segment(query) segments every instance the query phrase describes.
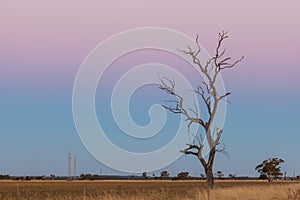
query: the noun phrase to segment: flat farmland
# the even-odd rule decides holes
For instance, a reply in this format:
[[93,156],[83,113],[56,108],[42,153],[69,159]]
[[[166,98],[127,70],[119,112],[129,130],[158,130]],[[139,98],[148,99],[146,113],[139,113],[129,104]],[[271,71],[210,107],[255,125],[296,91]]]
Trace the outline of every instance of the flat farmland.
[[102,181],[0,181],[0,199],[6,200],[19,199],[17,200],[48,199],[54,199],[58,200],[67,199],[77,200],[82,199],[87,200],[108,199],[112,200],[117,199],[127,199],[144,200],[149,199],[153,200],[162,199],[235,199],[292,199],[300,199],[300,182],[294,181],[275,181],[271,183],[264,181],[250,181],[228,180],[216,180],[215,189],[211,190],[206,189],[205,181],[162,181],[158,180],[152,181]]

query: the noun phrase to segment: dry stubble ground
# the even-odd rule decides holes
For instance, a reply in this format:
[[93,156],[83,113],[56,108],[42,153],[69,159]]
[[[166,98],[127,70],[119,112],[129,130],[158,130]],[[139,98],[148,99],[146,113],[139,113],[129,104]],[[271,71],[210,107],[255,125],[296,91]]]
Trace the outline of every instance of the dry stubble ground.
[[215,189],[211,190],[207,190],[205,186],[205,181],[0,181],[0,199],[9,200],[16,199],[20,200],[51,199],[61,200],[63,199],[78,200],[83,199],[87,200],[98,199],[110,200],[119,199],[153,200],[164,199],[220,199],[250,199],[255,199],[259,200],[270,199],[289,199],[300,200],[300,182],[292,181],[277,181],[270,183],[263,181],[227,181],[217,180]]

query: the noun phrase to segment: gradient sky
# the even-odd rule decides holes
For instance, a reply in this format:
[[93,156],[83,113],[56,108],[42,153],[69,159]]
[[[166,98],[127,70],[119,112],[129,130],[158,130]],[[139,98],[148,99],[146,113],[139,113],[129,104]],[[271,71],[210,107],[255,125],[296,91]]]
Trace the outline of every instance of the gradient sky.
[[[299,64],[300,30],[299,23],[300,15],[299,11],[300,3],[296,0],[260,1],[256,0],[248,1],[229,0],[225,1],[211,1],[193,0],[186,2],[174,0],[156,1],[140,1],[136,0],[120,1],[38,1],[30,0],[24,1],[0,1],[0,142],[0,174],[27,175],[38,175],[54,173],[60,175],[67,175],[67,154],[69,150],[76,155],[78,162],[77,172],[99,173],[101,168],[103,173],[116,174],[121,173],[106,167],[93,158],[84,147],[77,135],[72,115],[72,89],[77,70],[88,53],[99,43],[114,34],[132,28],[152,26],[174,29],[193,37],[199,33],[201,44],[212,54],[216,44],[218,31],[229,30],[230,39],[224,43],[230,55],[237,58],[244,55],[245,59],[238,67],[222,74],[227,89],[232,93],[229,104],[222,142],[224,142],[230,155],[230,159],[218,154],[214,169],[223,171],[227,175],[232,172],[241,175],[257,175],[254,169],[259,162],[270,157],[279,157],[285,160],[282,169],[290,175],[300,174],[300,162],[299,158],[300,142],[299,126],[300,122],[300,68]],[[190,171],[191,175],[198,175],[204,171],[194,157],[184,156],[179,160],[167,168],[172,174],[182,171]]]

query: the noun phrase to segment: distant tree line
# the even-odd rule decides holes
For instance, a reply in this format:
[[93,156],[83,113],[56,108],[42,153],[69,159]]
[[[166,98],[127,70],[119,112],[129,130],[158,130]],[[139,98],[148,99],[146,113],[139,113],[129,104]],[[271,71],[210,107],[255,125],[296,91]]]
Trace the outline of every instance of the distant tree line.
[[0,180],[10,180],[12,178],[8,175],[0,175]]
[[102,176],[95,174],[94,175],[90,174],[82,174],[79,176],[79,180],[101,180],[102,178]]
[[[174,180],[172,181],[181,180],[205,180],[205,176],[201,176],[201,174],[197,177],[193,176],[189,176],[188,172],[181,172],[174,176],[147,176],[147,178],[146,178],[142,176],[132,175],[127,176],[113,175],[81,174],[80,176],[76,177],[72,177],[72,180],[92,180],[90,181],[97,180]],[[0,175],[0,180],[24,180],[28,181],[33,180],[69,180],[69,176],[16,176],[4,175]],[[268,180],[268,179],[267,175],[262,174],[258,177],[240,176],[238,176],[234,174],[230,174],[227,176],[218,177],[216,172],[215,176],[217,179],[228,180],[258,180],[256,179]],[[286,180],[300,180],[300,175],[293,177],[286,177]],[[284,180],[284,177],[279,177],[273,179],[273,180],[277,179],[281,179]]]
[[[79,176],[75,176],[71,177],[71,180],[204,180],[206,179],[205,175],[201,173],[199,177],[193,177],[189,176],[189,172],[180,172],[175,176],[171,177],[168,171],[164,170],[165,171],[160,172],[160,176],[157,176],[153,173],[152,176],[148,176],[147,172],[143,172],[141,176],[133,175],[126,176],[114,175],[83,174],[83,173]],[[219,170],[215,174],[215,178],[228,180],[232,179],[243,180],[247,180],[264,179],[270,181],[270,182],[277,179],[290,180],[300,180],[300,176],[292,177],[286,177],[286,172],[284,178],[280,177],[282,176],[280,164],[284,162],[284,160],[277,158],[270,158],[265,160],[255,168],[260,174],[259,178],[244,176],[246,177],[240,177],[235,174],[230,173],[226,178],[223,173],[223,172]],[[70,180],[70,177],[66,176],[55,176],[53,173],[48,176],[13,176],[0,174],[0,180]]]

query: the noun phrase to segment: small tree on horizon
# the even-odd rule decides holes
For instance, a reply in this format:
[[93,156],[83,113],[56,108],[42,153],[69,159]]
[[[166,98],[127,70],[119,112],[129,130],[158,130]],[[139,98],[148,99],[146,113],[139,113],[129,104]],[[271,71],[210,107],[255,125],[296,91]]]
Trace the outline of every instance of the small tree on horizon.
[[143,172],[142,175],[145,180],[147,180],[148,179],[147,172]]
[[168,179],[169,178],[169,174],[168,171],[162,171],[160,174],[160,178],[163,179]]
[[230,174],[227,176],[231,179],[235,179],[236,178],[236,174]]
[[195,137],[196,140],[188,144],[186,149],[181,150],[182,153],[196,156],[199,160],[203,167],[205,172],[208,188],[214,188],[213,166],[215,159],[216,152],[222,152],[226,154],[225,148],[217,149],[217,145],[219,144],[223,131],[220,127],[213,127],[213,123],[216,117],[218,107],[221,101],[226,101],[226,97],[231,93],[222,93],[217,90],[217,77],[220,76],[221,71],[232,68],[237,64],[242,61],[243,57],[240,59],[230,63],[231,57],[224,57],[225,51],[227,49],[221,50],[221,46],[224,40],[228,38],[227,32],[223,32],[219,33],[218,43],[213,57],[206,61],[200,60],[199,55],[201,51],[201,47],[198,41],[198,34],[195,41],[197,49],[192,49],[189,45],[187,50],[179,50],[184,54],[190,56],[193,62],[200,70],[203,74],[204,78],[203,85],[199,85],[195,92],[195,93],[199,95],[203,102],[207,112],[208,118],[206,119],[204,113],[199,113],[196,104],[194,109],[185,107],[183,102],[184,100],[183,96],[176,92],[175,87],[175,81],[166,77],[160,78],[161,84],[159,88],[174,97],[176,99],[168,101],[171,105],[169,106],[163,105],[164,108],[175,114],[180,114],[184,115],[188,124],[187,130],[188,134],[192,124],[197,124],[203,128],[205,137],[206,137],[209,148],[208,158],[206,159],[203,154],[204,142],[201,138]]
[[270,183],[274,178],[277,178],[282,175],[281,170],[279,165],[285,161],[283,159],[275,158],[270,158],[265,160],[261,163],[262,164],[257,165],[255,169],[256,170],[260,173],[260,177],[264,177],[263,176],[267,178]]
[[188,177],[189,173],[190,172],[181,172],[177,174],[177,179],[180,180],[187,180],[189,176]]
[[205,175],[202,173],[201,172],[200,177],[201,181],[203,179],[205,179]]
[[225,175],[221,172],[223,171],[217,171],[216,175],[218,179],[220,179]]
[[56,177],[55,174],[50,174],[50,180],[55,180]]

